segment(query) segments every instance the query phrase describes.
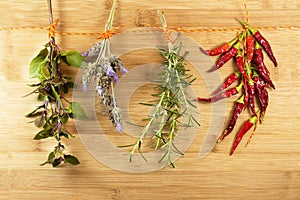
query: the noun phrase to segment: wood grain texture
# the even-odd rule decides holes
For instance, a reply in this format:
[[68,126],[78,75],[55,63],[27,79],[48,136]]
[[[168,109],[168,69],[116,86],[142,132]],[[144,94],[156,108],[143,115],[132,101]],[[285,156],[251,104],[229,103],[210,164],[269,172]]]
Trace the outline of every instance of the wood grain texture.
[[[67,142],[68,151],[78,156],[81,161],[79,166],[66,166],[54,169],[49,166],[40,167],[39,163],[43,161],[54,144],[50,141],[33,141],[32,137],[38,130],[23,116],[38,104],[33,96],[21,97],[32,90],[25,84],[35,82],[28,77],[29,62],[47,40],[47,32],[40,30],[26,30],[0,31],[0,103],[1,107],[0,124],[0,200],[49,199],[120,199],[124,200],[133,199],[278,199],[300,199],[300,108],[299,104],[300,94],[300,66],[299,59],[300,49],[299,30],[265,30],[261,31],[270,41],[279,62],[279,67],[274,70],[269,59],[265,59],[277,88],[270,92],[270,104],[263,124],[259,126],[253,141],[246,149],[240,146],[233,157],[228,156],[229,148],[233,139],[233,135],[217,146],[209,156],[202,160],[198,159],[200,147],[210,126],[217,126],[211,120],[210,105],[200,104],[201,116],[200,120],[201,126],[192,145],[187,151],[184,158],[178,159],[176,169],[166,168],[156,172],[141,174],[124,173],[110,169],[92,157],[78,137]],[[156,15],[157,9],[164,10],[170,27],[180,27],[188,29],[199,28],[235,28],[240,26],[234,18],[243,18],[244,13],[242,0],[214,0],[210,1],[198,0],[169,0],[165,1],[153,0],[136,1],[130,0],[119,0],[114,26],[124,25],[121,31],[149,25],[159,26],[159,21]],[[53,1],[54,16],[61,19],[57,31],[70,32],[100,32],[104,26],[112,2],[108,0],[104,1],[89,0],[83,1],[65,0]],[[299,0],[249,0],[248,5],[251,24],[256,27],[267,26],[300,26]],[[48,27],[47,1],[35,0],[25,1],[15,0],[0,0],[0,27],[39,26]],[[84,51],[96,41],[95,36],[77,36],[57,35],[57,42],[62,49]],[[206,49],[233,38],[235,32],[211,33],[192,33],[186,34]],[[124,63],[131,69],[154,58],[153,53],[138,51],[122,56]],[[207,97],[208,92],[200,76],[196,86],[198,93]],[[224,79],[232,70],[229,64],[219,71]],[[122,136],[112,133],[108,133],[113,142],[121,140]],[[227,101],[226,114],[230,113],[234,98]],[[143,92],[134,95],[133,101],[144,100]],[[65,72],[75,76],[77,71],[69,68]],[[132,113],[141,113],[140,107],[137,107]],[[70,124],[70,129],[75,132],[75,128]]]

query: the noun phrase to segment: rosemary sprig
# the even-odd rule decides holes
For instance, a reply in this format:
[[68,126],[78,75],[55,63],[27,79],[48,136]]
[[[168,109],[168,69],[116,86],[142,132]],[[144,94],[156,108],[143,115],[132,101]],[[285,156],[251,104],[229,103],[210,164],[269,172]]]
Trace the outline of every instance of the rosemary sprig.
[[95,44],[87,51],[82,54],[86,57],[85,61],[88,65],[84,66],[84,71],[82,79],[83,83],[83,88],[84,92],[86,92],[94,76],[95,88],[102,101],[103,105],[108,109],[109,118],[117,130],[121,133],[122,131],[122,122],[121,109],[117,106],[117,102],[114,93],[114,83],[118,82],[118,70],[122,75],[128,71],[123,65],[119,57],[111,53],[110,47],[110,43],[109,39],[111,36],[111,30],[116,7],[116,0],[114,0],[106,26],[104,31],[101,37],[102,41]]
[[58,20],[53,21],[52,10],[52,5],[51,0],[48,0],[49,20],[50,24],[49,33],[49,41],[36,57],[30,62],[30,77],[39,79],[40,83],[29,85],[32,87],[38,87],[30,94],[37,93],[38,95],[37,99],[44,102],[30,113],[25,116],[28,117],[35,117],[37,118],[33,121],[36,126],[43,129],[34,136],[35,141],[52,137],[57,141],[57,145],[55,146],[53,151],[49,153],[47,161],[40,165],[51,164],[54,168],[63,162],[75,165],[79,164],[78,159],[74,156],[65,153],[66,149],[62,142],[62,138],[66,138],[75,137],[65,128],[69,118],[82,118],[86,117],[85,113],[79,103],[75,102],[71,102],[64,98],[63,94],[68,93],[69,89],[73,87],[74,83],[71,81],[72,77],[64,76],[61,71],[61,61],[63,61],[69,65],[80,67],[83,60],[81,54],[75,51],[61,52],[55,41],[55,27],[58,21]]
[[156,86],[157,93],[151,95],[157,98],[155,103],[145,105],[153,106],[153,109],[149,116],[147,124],[141,132],[140,136],[132,146],[130,153],[130,162],[135,153],[138,152],[146,159],[142,154],[142,147],[147,134],[152,134],[152,144],[155,144],[154,147],[157,151],[159,149],[165,152],[159,162],[166,161],[166,165],[169,165],[175,167],[174,163],[172,159],[172,155],[182,156],[184,154],[174,145],[174,139],[178,134],[180,127],[185,127],[198,126],[200,125],[193,116],[196,107],[189,100],[186,95],[187,87],[190,86],[193,80],[191,75],[187,74],[188,71],[185,67],[184,58],[186,54],[180,55],[182,44],[181,38],[179,37],[178,41],[172,42],[169,38],[166,21],[162,11],[159,15],[168,40],[168,48],[166,49],[159,47],[158,50],[165,60],[162,66],[162,71],[160,80]]

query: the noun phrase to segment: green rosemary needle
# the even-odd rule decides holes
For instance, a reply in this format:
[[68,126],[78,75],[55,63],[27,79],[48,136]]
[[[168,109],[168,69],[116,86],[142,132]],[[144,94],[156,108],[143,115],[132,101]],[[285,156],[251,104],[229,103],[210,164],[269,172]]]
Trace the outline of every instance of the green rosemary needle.
[[178,134],[180,127],[185,127],[198,126],[200,125],[193,116],[196,107],[189,101],[186,95],[188,86],[190,86],[193,80],[191,75],[187,74],[188,71],[185,67],[184,58],[187,54],[180,55],[182,44],[181,38],[179,37],[178,41],[171,42],[169,35],[165,18],[163,12],[159,13],[161,21],[168,43],[168,48],[166,49],[159,46],[158,50],[165,60],[163,63],[160,81],[158,83],[155,87],[158,93],[151,95],[157,98],[154,104],[150,105],[154,107],[152,111],[149,115],[148,122],[141,132],[140,136],[132,146],[130,153],[130,162],[135,153],[138,152],[146,159],[142,154],[142,147],[147,134],[151,134],[155,150],[161,150],[165,152],[159,162],[165,161],[166,165],[175,166],[171,156],[173,154],[180,156],[184,154],[174,145],[174,139]]

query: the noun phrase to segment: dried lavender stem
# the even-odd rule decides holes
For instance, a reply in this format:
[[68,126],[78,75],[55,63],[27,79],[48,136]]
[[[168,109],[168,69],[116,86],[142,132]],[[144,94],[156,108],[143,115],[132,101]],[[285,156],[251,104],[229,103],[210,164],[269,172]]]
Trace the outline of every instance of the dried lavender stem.
[[105,30],[108,31],[106,30],[111,30],[112,26],[112,24],[114,17],[116,5],[116,0],[114,0],[110,13],[107,24],[106,25]]

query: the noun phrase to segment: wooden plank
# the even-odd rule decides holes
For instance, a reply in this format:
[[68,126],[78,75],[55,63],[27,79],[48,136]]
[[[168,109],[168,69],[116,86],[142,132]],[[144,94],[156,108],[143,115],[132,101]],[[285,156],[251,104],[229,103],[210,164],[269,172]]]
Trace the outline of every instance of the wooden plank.
[[[210,127],[218,125],[211,121],[211,105],[200,104],[200,127],[191,147],[187,151],[185,157],[178,160],[176,169],[166,168],[156,172],[137,174],[120,172],[109,168],[94,158],[79,139],[73,124],[68,127],[77,137],[67,142],[68,151],[78,156],[81,162],[80,166],[66,166],[54,169],[49,166],[39,166],[53,147],[53,141],[33,141],[32,138],[38,130],[23,116],[38,104],[33,96],[22,98],[32,90],[25,84],[36,82],[28,77],[29,62],[47,41],[47,32],[43,30],[21,29],[23,30],[0,30],[0,58],[1,62],[0,79],[0,102],[1,106],[0,121],[0,199],[56,199],[61,198],[84,199],[239,199],[300,199],[300,139],[299,132],[300,108],[299,104],[300,92],[300,65],[298,61],[300,50],[299,30],[288,29],[278,30],[263,29],[261,32],[269,39],[279,63],[279,68],[273,68],[271,62],[266,58],[266,62],[276,86],[276,91],[270,91],[270,104],[263,124],[259,126],[253,141],[246,149],[242,143],[234,156],[229,157],[228,152],[234,136],[230,136],[216,147],[206,159],[199,160],[199,150],[206,134]],[[170,27],[180,27],[186,29],[223,29],[240,27],[235,18],[244,18],[243,0],[208,1],[200,0],[183,1],[175,0],[162,1],[154,0],[137,1],[127,0],[119,0],[114,26],[124,25],[119,32],[129,31],[137,27],[160,26],[156,13],[157,9],[164,10]],[[61,19],[57,31],[62,32],[74,32],[89,33],[102,32],[112,1],[98,1],[94,0],[84,1],[59,0],[53,2],[54,16]],[[256,27],[300,26],[300,2],[296,0],[249,0],[248,5],[251,24]],[[0,28],[28,26],[48,27],[47,1],[34,0],[26,2],[18,0],[1,0],[0,5]],[[205,48],[210,48],[235,37],[235,31],[225,32],[200,32],[184,34]],[[96,42],[96,36],[58,35],[57,41],[61,49],[83,51]],[[122,56],[125,65],[130,69],[149,62],[159,62],[160,58],[153,49],[130,52]],[[130,112],[137,120],[146,112],[137,103],[145,100],[145,90],[151,91],[151,87],[144,86],[137,91],[131,99]],[[109,139],[116,145],[132,141],[129,136],[115,134],[110,127],[105,127]],[[194,88],[198,95],[208,96],[208,91],[204,79],[205,74],[196,73],[198,79]],[[234,69],[228,64],[219,71],[223,79]],[[226,103],[226,115],[230,114],[234,97]],[[75,77],[78,70],[66,67],[65,72]],[[246,112],[240,119],[247,119]],[[238,121],[237,127],[241,127],[242,121]],[[125,48],[126,41],[119,48]],[[135,42],[133,37],[131,43]]]

